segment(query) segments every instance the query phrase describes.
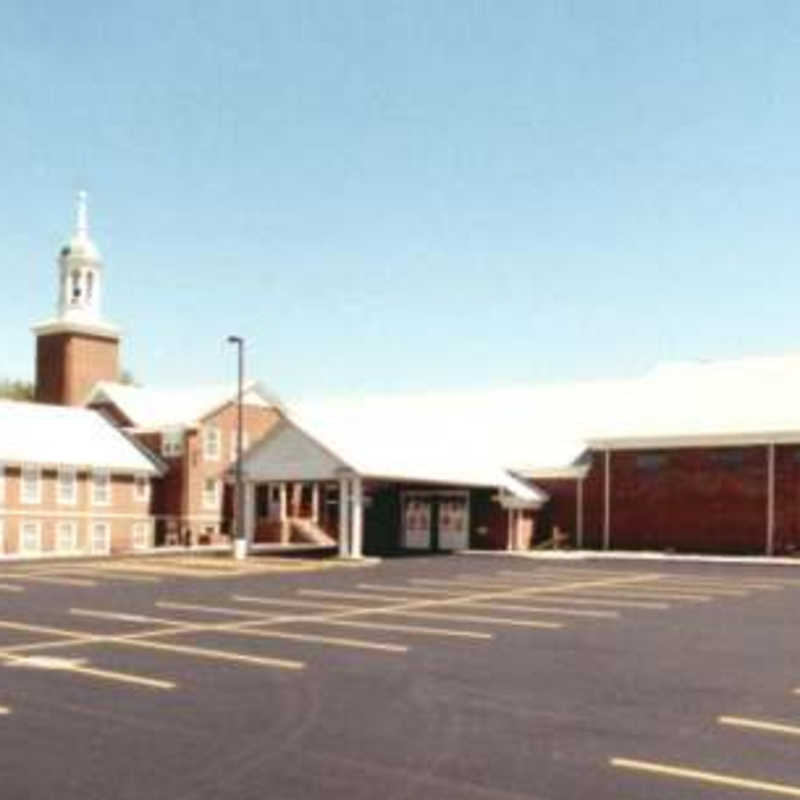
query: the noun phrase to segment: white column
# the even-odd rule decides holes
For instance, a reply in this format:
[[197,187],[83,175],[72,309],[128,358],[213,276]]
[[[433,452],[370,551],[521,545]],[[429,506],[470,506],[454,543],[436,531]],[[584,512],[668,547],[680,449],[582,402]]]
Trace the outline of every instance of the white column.
[[775,447],[774,443],[767,444],[767,510],[766,533],[766,555],[770,556],[774,554],[775,522]]
[[611,483],[610,470],[611,454],[609,448],[604,451],[604,494],[603,517],[603,549],[606,550],[610,549],[611,543],[610,508],[610,491]]
[[362,558],[363,530],[363,483],[361,478],[358,477],[352,480],[352,488],[353,492],[352,501],[352,528],[351,549],[350,554],[352,558]]
[[583,497],[584,481],[584,477],[577,478],[576,491],[576,546],[579,550],[583,548],[584,509]]
[[312,485],[311,510],[311,515],[312,521],[317,525],[319,521],[319,483],[315,482]]
[[511,509],[507,509],[507,540],[506,549],[510,551],[513,550],[513,512]]
[[280,539],[281,543],[285,543],[287,539],[288,525],[287,516],[287,483],[282,481],[279,486],[280,529]]
[[256,487],[254,482],[249,481],[245,483],[245,494],[244,505],[245,509],[244,522],[244,527],[245,539],[248,548],[253,543],[255,534],[256,510]]
[[344,558],[348,556],[349,550],[350,528],[350,515],[349,480],[342,478],[339,482],[339,538],[338,547],[339,557]]

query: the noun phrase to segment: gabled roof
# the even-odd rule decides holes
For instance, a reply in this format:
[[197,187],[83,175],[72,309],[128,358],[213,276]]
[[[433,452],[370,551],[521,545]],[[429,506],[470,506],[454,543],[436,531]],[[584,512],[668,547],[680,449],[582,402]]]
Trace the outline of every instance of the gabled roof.
[[[95,385],[87,400],[87,405],[111,403],[128,419],[134,428],[142,430],[156,430],[168,428],[194,426],[227,404],[237,399],[237,384],[217,384],[180,388],[161,388],[132,386],[103,381]],[[244,387],[244,404],[267,407],[274,406],[276,402],[258,381],[248,381]]]
[[[283,433],[286,425],[291,425],[325,454],[327,469],[332,458],[341,470],[350,470],[362,476],[402,481],[499,488],[533,504],[541,504],[547,497],[544,492],[517,479],[474,438],[469,431],[455,429],[425,407],[409,407],[397,398],[364,398],[359,401],[294,406],[285,411],[289,420],[283,426],[275,429],[244,458],[243,469],[257,477],[258,464]],[[296,441],[281,449],[275,449],[275,457],[287,464],[288,471],[295,468],[291,457],[304,446]],[[299,477],[286,474],[286,478]]]
[[38,465],[104,468],[120,472],[156,475],[160,473],[159,463],[149,457],[98,412],[88,409],[24,402],[0,400],[0,462],[7,464],[33,463]]

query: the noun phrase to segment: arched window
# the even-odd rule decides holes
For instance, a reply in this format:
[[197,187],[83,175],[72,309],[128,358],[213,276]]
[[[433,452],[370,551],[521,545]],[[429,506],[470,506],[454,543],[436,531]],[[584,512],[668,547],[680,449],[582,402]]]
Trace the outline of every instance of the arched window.
[[81,296],[80,277],[80,272],[77,270],[73,270],[71,274],[71,290],[70,294],[72,302],[78,302]]

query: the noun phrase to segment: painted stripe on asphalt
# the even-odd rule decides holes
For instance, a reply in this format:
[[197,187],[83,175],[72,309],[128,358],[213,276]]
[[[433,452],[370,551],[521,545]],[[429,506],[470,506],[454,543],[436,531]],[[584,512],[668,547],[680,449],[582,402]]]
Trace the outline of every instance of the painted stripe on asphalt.
[[13,592],[21,592],[25,591],[24,588],[16,585],[4,584],[0,584],[0,591]]
[[4,706],[0,706],[0,715],[10,715],[12,710],[8,707]]
[[360,649],[399,653],[406,653],[409,649],[406,645],[401,645],[338,637],[329,637],[321,635],[292,633],[279,631],[271,631],[251,628],[245,629],[238,629],[222,628],[220,632],[232,635],[252,636],[262,638],[274,638]]
[[789,735],[800,736],[800,727],[788,725],[761,720],[731,716],[720,716],[717,721],[721,724],[735,726],[769,732],[780,733]]
[[612,758],[609,763],[613,766],[672,777],[676,777],[741,789],[749,789],[754,791],[771,793],[784,796],[800,797],[800,787],[761,781],[736,776],[690,769],[671,765],[620,758]]
[[176,653],[212,659],[230,661],[293,670],[302,670],[306,666],[304,662],[271,658],[220,650],[150,641],[121,637],[108,638],[107,641],[124,645]]
[[395,609],[382,608],[365,610],[365,614],[380,614],[396,616],[405,616],[417,618],[438,619],[446,619],[460,622],[479,623],[491,625],[503,625],[547,629],[559,629],[565,627],[560,623],[514,619],[502,617],[494,617],[478,615],[466,615]]
[[79,586],[88,587],[97,585],[96,581],[89,579],[67,578],[62,578],[45,576],[26,573],[9,573],[0,575],[5,580],[12,580],[38,582],[75,586]]
[[51,671],[70,672],[96,678],[166,690],[174,689],[176,685],[174,682],[132,674],[90,667],[85,665],[85,660],[76,660],[39,656],[9,658],[6,666],[13,667],[40,669]]
[[265,616],[264,613],[231,608],[201,605],[167,601],[159,601],[154,604],[161,608],[180,610],[196,611],[213,614],[253,618],[261,618],[268,622],[274,615]]
[[326,625],[401,632],[418,635],[426,635],[485,640],[494,639],[494,634],[486,632],[469,631],[436,627],[420,626],[386,623],[365,622],[359,621],[335,619],[311,619],[305,620],[298,618],[292,622],[305,622]]
[[143,615],[112,612],[80,608],[70,608],[69,613],[74,615],[86,617],[117,620],[126,622],[137,623],[143,623],[147,622],[151,623],[183,627],[187,624],[181,621]]
[[[527,606],[499,603],[465,601],[453,605],[461,607],[471,607],[531,613],[541,613],[555,615],[561,615],[581,617],[618,618],[619,613],[611,611],[600,611],[565,609],[554,607],[545,607]],[[353,592],[341,592],[321,590],[301,590],[297,593],[306,596],[331,597],[339,597],[347,599],[359,599],[393,601],[408,599],[415,600],[420,598]]]

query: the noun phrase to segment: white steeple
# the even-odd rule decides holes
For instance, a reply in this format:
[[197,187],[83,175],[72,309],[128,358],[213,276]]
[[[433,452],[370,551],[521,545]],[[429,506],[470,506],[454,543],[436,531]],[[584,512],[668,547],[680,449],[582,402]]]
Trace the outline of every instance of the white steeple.
[[101,320],[100,313],[101,283],[103,269],[99,251],[89,236],[87,201],[87,192],[80,191],[77,200],[75,230],[73,235],[60,251],[59,258],[60,286],[58,308],[58,318],[79,322],[97,322]]
[[51,332],[59,328],[77,329],[103,336],[117,336],[119,332],[117,328],[103,319],[101,313],[101,293],[104,268],[99,250],[90,237],[86,191],[80,191],[77,196],[74,233],[60,250],[58,258],[59,287],[56,317],[34,327],[36,333]]

